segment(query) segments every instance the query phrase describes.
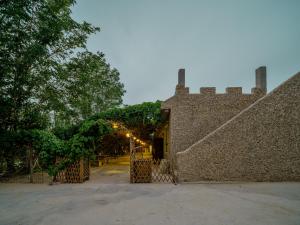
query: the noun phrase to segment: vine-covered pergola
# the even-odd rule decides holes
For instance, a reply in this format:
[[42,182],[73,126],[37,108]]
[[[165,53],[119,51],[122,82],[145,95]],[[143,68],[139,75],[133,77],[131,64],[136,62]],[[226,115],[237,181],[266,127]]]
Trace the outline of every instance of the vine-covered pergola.
[[[84,157],[94,158],[94,156],[104,152],[106,155],[122,154],[122,152],[113,152],[112,149],[118,149],[118,146],[124,146],[129,149],[129,139],[131,138],[136,144],[141,146],[150,145],[152,138],[161,125],[160,106],[160,102],[158,101],[153,103],[149,102],[136,105],[122,107],[113,109],[96,114],[92,117],[70,127],[56,127],[51,130],[29,130],[20,134],[20,141],[19,145],[23,148],[29,150],[34,153],[35,157],[38,157],[40,165],[47,170],[48,174],[55,177],[59,171],[64,170],[67,166]],[[58,157],[60,160],[56,161]]]

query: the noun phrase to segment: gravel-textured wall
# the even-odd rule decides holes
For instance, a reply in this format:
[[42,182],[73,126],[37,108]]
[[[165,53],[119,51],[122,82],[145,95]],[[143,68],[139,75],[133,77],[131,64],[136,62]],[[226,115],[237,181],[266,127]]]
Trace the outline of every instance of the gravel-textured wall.
[[[173,128],[174,132],[171,137],[186,139],[178,146],[172,145],[176,151],[184,151],[177,153],[177,165],[179,181],[197,181],[206,180],[223,181],[230,180],[263,181],[300,181],[300,72],[270,93],[239,113],[213,132],[206,136],[206,132],[193,128],[194,122],[197,121],[197,127],[203,127],[210,131],[256,99],[250,96],[244,97],[240,96],[239,99],[230,98],[223,96],[218,99],[212,99],[211,95],[197,100],[201,106],[196,109],[191,110],[194,106],[194,96],[176,97],[180,99],[175,100],[176,96],[168,101],[181,102],[181,99],[186,98],[187,104],[178,107],[178,111],[172,112],[171,125],[172,121],[182,117],[182,121],[177,122],[181,126]],[[189,146],[190,142],[189,137],[185,132],[191,132],[191,138],[193,141],[200,136],[205,136],[204,138],[191,146]],[[201,115],[201,119],[196,117],[195,112],[197,112]],[[180,128],[190,126],[187,130],[179,130]],[[215,122],[211,125],[209,125],[213,119]],[[210,112],[205,112],[209,108]],[[217,112],[222,112],[220,116]],[[185,151],[185,146],[189,147]]]
[[227,89],[228,92],[224,94],[214,94],[215,88],[201,88],[201,94],[188,94],[188,88],[177,86],[176,91],[176,95],[165,101],[162,105],[162,109],[170,109],[169,128],[169,146],[170,158],[174,163],[175,155],[178,152],[183,151],[223,124],[244,109],[256,101],[264,95],[262,93],[255,90],[255,94],[242,94],[241,88],[231,88]]

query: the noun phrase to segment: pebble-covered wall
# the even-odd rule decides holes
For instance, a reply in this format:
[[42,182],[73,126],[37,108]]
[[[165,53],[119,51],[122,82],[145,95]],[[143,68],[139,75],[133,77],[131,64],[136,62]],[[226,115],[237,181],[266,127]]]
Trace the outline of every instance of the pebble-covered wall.
[[[245,180],[246,181],[300,181],[300,72],[267,95],[261,98],[256,102],[236,115],[220,127],[214,130],[217,126],[244,107],[255,101],[255,97],[248,96],[232,97],[228,97],[222,96],[220,100],[213,100],[211,96],[204,97],[196,103],[202,105],[193,109],[194,101],[193,96],[179,97],[173,97],[178,99],[170,100],[178,103],[184,98],[188,103],[180,107],[178,112],[174,112],[174,116],[171,121],[182,119],[182,121],[178,121],[178,128],[174,127],[172,137],[189,139],[186,132],[191,132],[190,136],[193,141],[200,136],[205,136],[205,137],[186,149],[183,149],[191,142],[184,140],[179,146],[171,145],[177,151],[181,151],[176,154],[177,162],[177,170],[179,181],[200,181],[204,180],[223,181]],[[209,135],[200,129],[193,129],[196,122],[198,128],[202,127],[212,132]],[[208,107],[210,111],[205,112],[206,104],[214,104]],[[190,127],[185,130],[178,131],[179,127]],[[198,118],[195,114],[195,111],[202,115]],[[171,116],[173,116],[172,111],[171,107]],[[221,112],[221,115],[215,112]]]
[[169,135],[168,146],[169,156],[173,165],[176,166],[175,156],[177,152],[183,151],[216,129],[237,114],[266,94],[265,92],[254,87],[251,94],[244,94],[241,87],[230,87],[226,89],[226,93],[218,94],[215,87],[204,87],[200,88],[200,93],[196,94],[189,94],[189,88],[185,87],[184,69],[180,69],[178,75],[178,84],[176,88],[176,92],[174,96],[162,103],[162,109],[169,109]]

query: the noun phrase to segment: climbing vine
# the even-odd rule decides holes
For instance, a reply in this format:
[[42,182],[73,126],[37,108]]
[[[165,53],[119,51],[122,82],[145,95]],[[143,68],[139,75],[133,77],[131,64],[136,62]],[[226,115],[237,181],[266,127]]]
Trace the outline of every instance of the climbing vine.
[[[56,136],[53,132],[49,131],[41,130],[32,130],[29,135],[31,139],[31,145],[38,155],[40,160],[43,165],[48,171],[48,175],[54,176],[61,170],[70,164],[82,157],[93,157],[95,142],[100,141],[103,136],[108,134],[112,131],[111,124],[108,122],[100,119],[98,120],[90,120],[83,122],[78,131],[78,133],[74,134],[71,138],[63,140]],[[60,158],[59,162],[56,161]]]
[[93,119],[101,118],[102,119],[119,122],[123,124],[134,133],[141,138],[145,140],[149,139],[149,135],[156,131],[156,129],[162,124],[160,113],[160,108],[161,104],[160,100],[155,102],[146,102],[139,104],[123,107],[125,108],[117,108],[102,112],[91,117]]
[[[160,115],[160,102],[158,101],[153,103],[149,102],[136,105],[128,106],[121,108],[115,108],[95,115],[90,118],[85,120],[78,124],[70,127],[56,127],[51,131],[34,129],[27,133],[27,140],[31,145],[34,150],[38,153],[42,164],[47,168],[49,175],[54,176],[61,170],[62,170],[71,163],[83,157],[93,157],[94,154],[102,151],[106,154],[114,155],[118,151],[123,151],[121,144],[127,143],[126,138],[116,132],[112,127],[112,121],[121,123],[138,136],[145,140],[150,139],[150,136],[159,126],[161,122]],[[61,159],[57,163],[57,158]]]

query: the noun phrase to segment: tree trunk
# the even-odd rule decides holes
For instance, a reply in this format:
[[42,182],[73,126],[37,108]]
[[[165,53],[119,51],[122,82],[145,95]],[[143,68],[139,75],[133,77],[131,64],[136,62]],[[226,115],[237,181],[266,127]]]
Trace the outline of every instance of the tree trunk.
[[33,183],[33,151],[31,147],[29,149],[29,167],[30,173],[29,175],[30,179],[30,183]]
[[15,159],[13,154],[8,154],[7,158],[6,156],[7,169],[7,173],[9,174],[13,174],[15,171],[15,167],[14,163]]

